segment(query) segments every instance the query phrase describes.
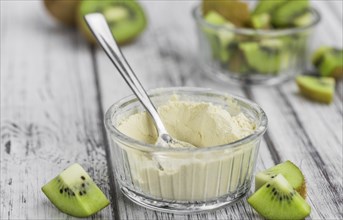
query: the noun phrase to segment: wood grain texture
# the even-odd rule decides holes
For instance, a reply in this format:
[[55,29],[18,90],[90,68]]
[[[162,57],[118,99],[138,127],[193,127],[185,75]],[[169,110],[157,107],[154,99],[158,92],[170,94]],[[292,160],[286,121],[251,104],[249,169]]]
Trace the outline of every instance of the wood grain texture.
[[[78,162],[85,168],[104,192],[109,196],[109,188],[105,152],[103,147],[102,124],[102,119],[98,117],[99,109],[96,100],[96,89],[90,51],[75,31],[67,29],[54,23],[44,12],[41,1],[1,1],[1,189],[0,193],[1,205],[1,219],[71,219],[54,207],[41,191],[41,187],[65,168],[73,163]],[[112,219],[112,212],[110,206],[91,219]]]
[[[1,120],[0,219],[73,219],[54,208],[41,192],[40,187],[71,163],[79,162],[87,169],[111,200],[111,205],[91,219],[140,220],[149,220],[250,219],[261,219],[244,200],[229,207],[209,213],[193,215],[178,215],[155,212],[136,205],[124,197],[114,179],[111,166],[107,161],[108,146],[106,142],[102,119],[105,110],[113,103],[131,92],[101,49],[90,48],[78,33],[58,25],[45,14],[41,4],[36,1],[1,1]],[[343,205],[342,141],[343,93],[343,82],[338,83],[334,104],[328,106],[310,102],[298,95],[295,84],[291,82],[276,88],[242,88],[213,81],[204,75],[197,62],[197,42],[194,25],[190,11],[197,1],[141,1],[148,13],[149,27],[135,43],[123,47],[123,51],[144,86],[149,89],[159,87],[182,86],[206,87],[253,99],[265,109],[269,119],[269,129],[261,144],[256,170],[262,170],[288,159],[298,164],[305,174],[308,185],[308,201],[312,208],[310,219],[343,219]],[[330,2],[312,1],[313,5],[323,14],[322,21],[317,30],[312,49],[322,44],[341,46],[343,41],[342,20],[343,1],[335,0]]]

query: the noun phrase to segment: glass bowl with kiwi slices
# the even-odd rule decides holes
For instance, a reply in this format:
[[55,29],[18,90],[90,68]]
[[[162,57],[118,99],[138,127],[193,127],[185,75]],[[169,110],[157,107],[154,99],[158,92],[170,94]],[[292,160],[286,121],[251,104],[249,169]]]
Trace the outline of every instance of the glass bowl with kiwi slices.
[[260,0],[254,5],[247,1],[224,1],[204,0],[201,4],[195,7],[193,11],[193,16],[196,22],[199,45],[199,62],[204,71],[205,75],[211,78],[227,82],[233,82],[246,85],[275,85],[292,78],[296,75],[304,72],[308,64],[309,46],[314,28],[320,21],[320,15],[315,9],[310,6],[309,0],[301,0],[297,1],[285,0],[278,0],[272,1],[264,0]]

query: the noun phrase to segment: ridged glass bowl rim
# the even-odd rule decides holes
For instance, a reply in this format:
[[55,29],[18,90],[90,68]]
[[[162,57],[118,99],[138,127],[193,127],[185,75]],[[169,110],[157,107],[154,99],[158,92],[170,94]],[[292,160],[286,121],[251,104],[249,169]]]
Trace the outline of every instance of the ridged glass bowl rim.
[[121,109],[128,106],[133,104],[139,102],[135,95],[131,95],[123,98],[112,105],[109,108],[106,112],[104,120],[105,122],[105,126],[110,135],[114,135],[120,142],[124,144],[128,147],[143,151],[156,152],[202,152],[222,150],[228,149],[235,148],[250,142],[258,138],[266,132],[268,121],[267,117],[265,113],[261,107],[255,103],[244,98],[233,95],[227,93],[221,92],[206,88],[184,87],[170,87],[168,88],[161,88],[149,90],[147,92],[150,97],[165,95],[170,95],[177,94],[193,96],[202,95],[202,96],[209,95],[219,97],[229,97],[242,103],[247,107],[255,111],[258,116],[257,122],[258,126],[252,134],[244,138],[231,143],[203,148],[189,149],[191,148],[167,148],[150,144],[144,143],[140,141],[134,139],[122,133],[113,125],[112,120],[112,116]]
[[201,10],[201,4],[198,4],[193,8],[192,13],[193,17],[198,24],[205,26],[214,30],[225,30],[244,35],[263,36],[267,36],[274,37],[281,36],[290,35],[304,31],[314,27],[315,26],[320,22],[321,18],[320,14],[315,8],[311,7],[310,7],[309,11],[313,16],[313,21],[309,24],[301,27],[287,28],[282,29],[264,30],[258,30],[246,28],[231,28],[226,26],[210,24],[203,18]]

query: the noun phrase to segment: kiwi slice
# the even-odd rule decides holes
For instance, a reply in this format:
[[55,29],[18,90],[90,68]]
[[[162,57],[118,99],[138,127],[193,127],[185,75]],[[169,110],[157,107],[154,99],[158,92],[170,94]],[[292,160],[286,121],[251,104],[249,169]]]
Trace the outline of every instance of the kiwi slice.
[[239,45],[240,50],[242,51],[249,66],[254,69],[260,73],[267,74],[276,74],[280,70],[283,65],[283,63],[287,61],[288,57],[286,53],[282,51],[283,45],[282,41],[275,39],[266,39],[260,42],[244,42]]
[[273,11],[271,21],[274,26],[279,28],[288,27],[292,27],[293,25],[293,21],[300,15],[301,15],[309,10],[309,1],[307,0],[299,0],[293,1],[287,1],[279,7],[274,10],[276,11]]
[[226,23],[227,21],[224,17],[215,11],[209,11],[204,18],[208,23],[215,25],[221,25]]
[[317,48],[313,54],[312,55],[312,62],[315,67],[319,67],[320,63],[322,58],[325,53],[330,52],[331,48],[332,47],[326,46],[322,46],[318,48]]
[[324,54],[321,62],[319,67],[319,71],[322,76],[332,76],[338,78],[342,76],[343,74],[342,72],[336,70],[338,69],[342,69],[343,67],[343,52],[341,51],[336,51],[338,52],[331,51],[331,53],[328,53]]
[[45,7],[52,16],[62,23],[66,25],[70,25],[72,26],[76,24],[76,16],[75,16],[77,9],[80,0],[44,0],[44,5]]
[[288,0],[260,0],[256,6],[253,12],[254,15],[265,13],[271,14],[274,10],[286,2]]
[[315,51],[312,57],[312,62],[316,67],[319,71],[322,76],[332,76],[336,78],[338,78],[343,77],[343,50],[341,49],[331,47],[323,46],[322,46]]
[[310,25],[313,19],[312,14],[310,12],[306,12],[302,14],[295,18],[292,22],[292,26],[298,27],[302,27]]
[[270,27],[270,15],[267,13],[262,13],[260,14],[252,15],[251,20],[250,22],[252,27],[255,29],[269,29]]
[[299,76],[297,77],[296,78],[296,82],[300,90],[300,93],[304,96],[312,100],[325,103],[331,103],[333,99],[334,95],[335,87],[335,82],[334,78],[330,77],[325,77],[303,76]]
[[203,14],[206,16],[208,12],[212,11],[216,11],[236,26],[238,27],[242,27],[249,22],[250,18],[250,13],[249,8],[247,3],[239,1],[240,0],[225,0],[227,1],[219,0],[205,0],[202,2],[202,6]]
[[266,183],[274,178],[277,174],[282,174],[294,189],[304,198],[306,197],[306,184],[304,176],[300,169],[294,164],[290,161],[288,160],[283,163],[277,165],[261,172],[257,173],[255,177],[255,191],[256,191]]
[[281,220],[290,219],[294,220],[299,219],[303,219],[310,214],[311,208],[308,204],[297,192],[287,180],[280,173],[270,181],[264,185],[257,191],[247,200],[250,205],[260,214],[267,219],[283,219]]
[[133,0],[122,1],[114,0],[108,0],[106,1],[82,1],[78,10],[78,26],[84,34],[90,43],[95,43],[96,41],[84,20],[83,16],[87,14],[96,12],[103,13],[118,44],[124,44],[129,42],[136,38],[145,28],[147,23],[146,17],[143,9],[137,1]]
[[97,186],[83,168],[78,164],[73,164],[53,179],[48,183],[42,187],[42,190],[52,203],[61,211],[72,216],[79,217],[87,217],[94,214],[104,208],[109,204],[109,201],[103,193]]
[[214,11],[211,11],[207,13],[207,14],[204,18],[207,23],[215,25],[220,25],[220,27],[214,28],[204,28],[203,32],[204,31],[207,37],[211,47],[213,56],[215,59],[219,59],[222,62],[227,62],[227,59],[228,61],[230,55],[228,50],[226,49],[228,45],[233,41],[234,35],[230,30],[226,30],[226,28],[234,28],[234,25],[218,13]]

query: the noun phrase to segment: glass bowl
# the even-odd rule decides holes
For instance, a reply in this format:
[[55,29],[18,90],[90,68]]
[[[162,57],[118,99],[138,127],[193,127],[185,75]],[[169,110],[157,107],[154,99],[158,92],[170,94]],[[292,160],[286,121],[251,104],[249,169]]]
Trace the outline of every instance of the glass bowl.
[[124,195],[134,202],[144,207],[160,211],[183,214],[212,210],[232,203],[243,197],[249,191],[261,138],[267,128],[267,118],[263,110],[256,104],[245,99],[203,88],[166,88],[152,90],[148,92],[153,102],[157,106],[163,105],[176,95],[181,101],[206,102],[221,106],[234,115],[241,112],[253,122],[256,128],[252,134],[235,142],[218,146],[191,149],[181,148],[165,148],[140,142],[121,133],[117,128],[121,121],[131,115],[145,110],[135,96],[130,96],[119,101],[111,106],[105,115],[105,125],[110,146],[110,155],[116,178]]
[[200,5],[193,9],[193,17],[196,22],[198,36],[199,62],[207,76],[211,78],[226,82],[232,82],[247,85],[271,85],[278,84],[304,72],[307,66],[309,55],[309,47],[314,27],[320,22],[320,15],[315,9],[311,8],[309,12],[312,16],[311,22],[307,25],[302,27],[272,30],[259,30],[244,28],[234,28],[222,25],[214,25],[207,22],[203,17]]

